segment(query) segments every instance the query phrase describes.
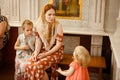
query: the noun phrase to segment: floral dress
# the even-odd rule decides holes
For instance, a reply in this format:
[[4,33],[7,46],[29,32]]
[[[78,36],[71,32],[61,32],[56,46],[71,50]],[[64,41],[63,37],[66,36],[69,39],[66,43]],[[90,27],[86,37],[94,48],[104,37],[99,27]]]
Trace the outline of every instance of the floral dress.
[[[37,60],[39,61],[33,62],[31,61],[30,63],[32,64],[27,64],[26,68],[25,67],[25,71],[26,69],[24,78],[26,80],[41,80],[42,79],[46,69],[48,69],[50,66],[52,70],[50,71],[52,71],[51,74],[51,80],[56,80],[57,78],[57,71],[56,73],[57,63],[62,59],[63,55],[64,48],[63,44],[57,51],[50,55],[44,58],[40,59]],[[63,40],[63,36],[59,35],[57,31],[59,28],[59,27],[58,25],[55,29],[55,35],[53,37],[51,42],[53,42],[53,44],[52,45],[48,46],[48,45],[44,43],[46,42],[44,37],[42,36],[44,35],[39,34],[41,39],[43,43],[43,46],[41,52],[47,51],[46,50],[44,47],[46,46],[48,48],[51,46],[53,46],[50,48],[54,47],[56,41],[58,41],[62,42]]]
[[35,44],[34,46],[35,42],[35,37],[36,36],[32,35],[29,37],[25,38],[25,36],[23,33],[18,36],[20,40],[20,46],[27,44],[29,45],[30,49],[28,50],[17,50],[16,52],[15,65],[15,80],[23,80],[24,73],[24,69],[26,65],[27,63],[28,65],[28,61],[31,55],[35,48]]

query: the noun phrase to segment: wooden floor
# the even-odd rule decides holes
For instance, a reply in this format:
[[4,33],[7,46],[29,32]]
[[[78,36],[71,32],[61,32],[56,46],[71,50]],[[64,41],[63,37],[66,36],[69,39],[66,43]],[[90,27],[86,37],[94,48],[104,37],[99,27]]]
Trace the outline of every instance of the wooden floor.
[[0,68],[0,80],[14,80],[14,65],[5,65],[1,67]]
[[[14,71],[14,65],[12,64],[8,65],[3,65],[0,69],[0,80],[14,80],[14,73],[15,69]],[[90,80],[97,80],[97,74],[95,73],[88,72],[90,73]],[[110,75],[108,74],[103,74],[103,76],[102,80],[111,80]],[[65,76],[63,76],[59,74],[59,76],[58,80],[65,80]]]

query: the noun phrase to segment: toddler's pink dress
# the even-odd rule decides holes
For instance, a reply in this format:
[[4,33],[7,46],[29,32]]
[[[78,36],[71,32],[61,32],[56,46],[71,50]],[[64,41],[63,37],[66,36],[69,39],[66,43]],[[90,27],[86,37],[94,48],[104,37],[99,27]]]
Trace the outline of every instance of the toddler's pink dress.
[[66,79],[67,80],[90,80],[89,77],[88,71],[87,67],[83,67],[78,64],[78,63],[74,61],[69,65],[72,66],[75,70],[71,76],[67,76]]

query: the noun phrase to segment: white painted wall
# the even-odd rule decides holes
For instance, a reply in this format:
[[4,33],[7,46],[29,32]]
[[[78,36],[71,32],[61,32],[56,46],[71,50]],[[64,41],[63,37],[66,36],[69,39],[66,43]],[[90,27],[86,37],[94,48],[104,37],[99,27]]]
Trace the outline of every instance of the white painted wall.
[[[69,30],[71,26],[71,28],[76,28],[82,29],[83,35],[84,33],[84,31],[93,31],[96,35],[96,32],[102,31],[113,33],[115,32],[117,24],[116,20],[118,16],[119,12],[119,8],[118,6],[120,2],[120,0],[82,0],[83,4],[82,5],[82,20],[65,19],[58,19],[62,24],[64,29]],[[27,19],[31,19],[33,22],[36,21],[36,20],[39,15],[39,13],[41,9],[43,6],[44,5],[50,1],[48,0],[0,0],[0,5],[2,9],[2,14],[8,17],[9,21],[12,27],[13,26],[20,26],[22,21],[27,18]],[[96,30],[93,30],[94,29]]]
[[117,25],[117,19],[119,16],[119,10],[120,0],[106,0],[106,5],[105,18],[105,22],[104,26],[105,32],[114,33],[116,29]]

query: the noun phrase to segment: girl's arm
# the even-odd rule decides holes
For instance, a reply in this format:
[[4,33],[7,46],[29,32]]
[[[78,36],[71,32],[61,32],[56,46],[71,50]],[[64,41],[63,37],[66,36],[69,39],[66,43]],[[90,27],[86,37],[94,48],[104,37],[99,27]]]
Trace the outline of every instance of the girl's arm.
[[[56,45],[51,49],[47,52],[42,55],[41,56],[41,57],[45,57],[55,52],[63,45],[63,41],[56,40]],[[60,27],[59,30],[58,34],[61,36],[63,36],[63,32],[62,25],[58,26]]]
[[16,50],[25,50],[29,49],[29,46],[27,45],[20,46],[20,41],[19,37],[18,37],[15,43],[14,48]]
[[74,68],[73,67],[69,67],[69,69],[68,70],[64,70],[64,71],[60,69],[62,68],[58,68],[56,71],[65,76],[69,76],[73,74],[74,70]]

